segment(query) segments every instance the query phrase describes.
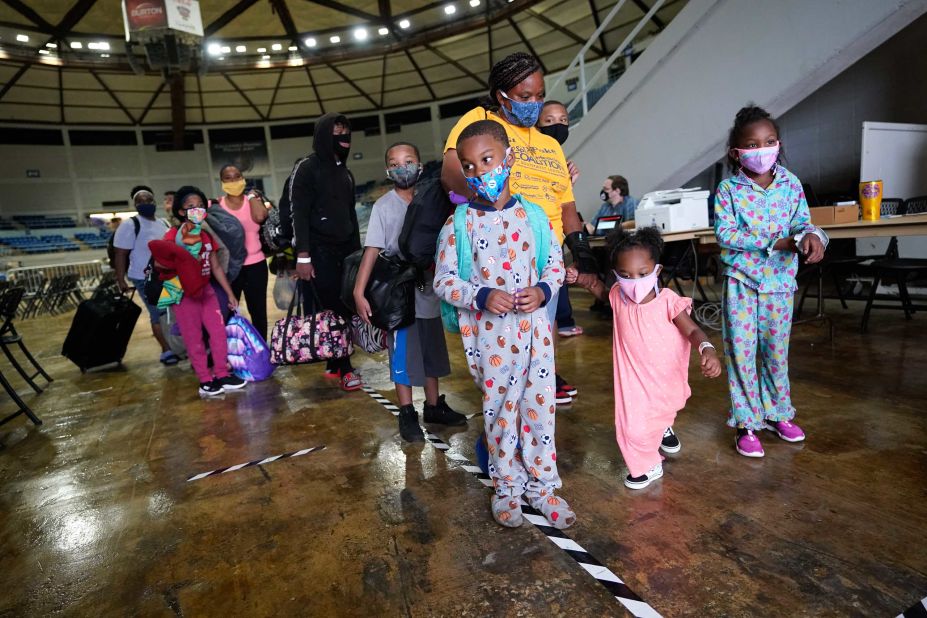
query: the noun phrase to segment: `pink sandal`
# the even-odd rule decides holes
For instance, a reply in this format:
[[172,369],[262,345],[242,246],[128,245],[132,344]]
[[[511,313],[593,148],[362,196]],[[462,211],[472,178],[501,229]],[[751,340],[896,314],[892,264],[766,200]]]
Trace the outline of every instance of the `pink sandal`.
[[572,327],[567,327],[558,329],[559,336],[564,337],[569,337],[578,336],[583,334],[583,329],[577,325]]

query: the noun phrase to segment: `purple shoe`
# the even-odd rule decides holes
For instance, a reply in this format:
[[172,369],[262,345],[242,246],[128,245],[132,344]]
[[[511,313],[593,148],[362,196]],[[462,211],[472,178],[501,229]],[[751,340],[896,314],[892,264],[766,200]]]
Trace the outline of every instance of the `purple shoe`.
[[738,432],[735,439],[735,447],[738,453],[746,457],[760,458],[765,455],[762,445],[759,439],[752,430],[746,430],[742,435]]
[[765,428],[777,434],[780,439],[789,442],[800,442],[805,440],[805,435],[802,429],[797,425],[789,421],[775,421],[767,420]]

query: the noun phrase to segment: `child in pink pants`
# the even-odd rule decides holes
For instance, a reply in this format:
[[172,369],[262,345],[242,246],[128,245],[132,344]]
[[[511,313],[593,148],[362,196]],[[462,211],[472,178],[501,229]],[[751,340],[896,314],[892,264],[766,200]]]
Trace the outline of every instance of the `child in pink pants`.
[[[241,389],[246,385],[246,381],[229,373],[227,358],[227,342],[224,322],[216,294],[209,281],[214,278],[228,296],[230,309],[236,309],[237,302],[227,279],[219,264],[213,249],[213,239],[200,229],[206,214],[206,198],[200,190],[194,187],[183,187],[175,193],[173,212],[182,225],[166,234],[164,240],[172,244],[174,255],[179,254],[173,265],[177,276],[164,282],[164,289],[157,306],[175,304],[177,321],[193,368],[200,382],[199,393],[204,396],[215,396],[227,391]],[[204,328],[208,335],[213,367],[209,368],[203,335]]]

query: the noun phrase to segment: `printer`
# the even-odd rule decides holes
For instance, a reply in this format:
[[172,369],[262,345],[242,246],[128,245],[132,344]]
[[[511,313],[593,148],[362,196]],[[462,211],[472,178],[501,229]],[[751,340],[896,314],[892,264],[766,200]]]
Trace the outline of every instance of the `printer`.
[[655,226],[664,233],[684,231],[709,227],[708,204],[709,191],[696,187],[657,191],[645,194],[636,207],[635,214],[636,229]]

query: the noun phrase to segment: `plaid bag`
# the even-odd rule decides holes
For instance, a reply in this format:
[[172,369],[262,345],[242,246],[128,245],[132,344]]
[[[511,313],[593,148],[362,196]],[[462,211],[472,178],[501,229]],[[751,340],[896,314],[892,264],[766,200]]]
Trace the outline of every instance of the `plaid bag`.
[[[288,309],[287,317],[277,321],[273,329],[271,339],[271,362],[276,365],[291,365],[311,363],[350,356],[353,352],[349,326],[344,319],[331,310],[322,310],[320,301],[312,282],[299,281],[295,293]],[[303,288],[308,285],[312,293],[313,304],[312,313],[306,311],[303,305]]]

